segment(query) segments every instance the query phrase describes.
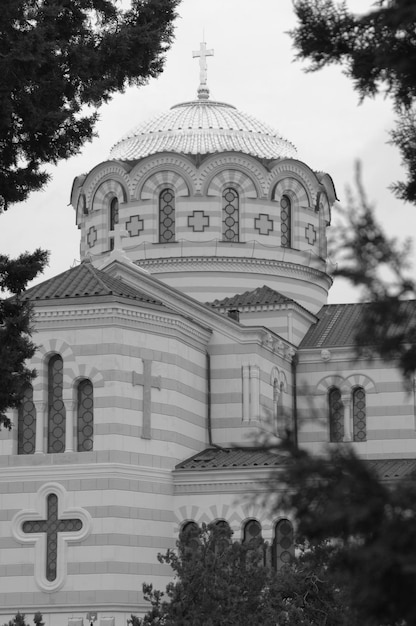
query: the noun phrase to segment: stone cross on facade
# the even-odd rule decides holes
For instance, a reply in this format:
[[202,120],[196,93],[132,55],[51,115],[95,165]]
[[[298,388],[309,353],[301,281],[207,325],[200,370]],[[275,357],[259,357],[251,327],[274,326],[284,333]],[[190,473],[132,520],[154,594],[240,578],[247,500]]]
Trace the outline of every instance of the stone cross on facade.
[[57,576],[58,550],[58,533],[63,532],[67,532],[76,533],[82,530],[83,526],[81,519],[58,519],[58,496],[54,493],[50,493],[47,497],[47,516],[45,520],[27,520],[22,525],[22,529],[23,533],[46,533],[46,569],[45,576],[48,581],[53,582]]
[[316,231],[313,225],[309,223],[308,224],[306,228],[305,226],[305,237],[310,245],[314,245],[314,244],[316,240]]
[[143,406],[142,411],[143,415],[142,424],[142,432],[141,437],[145,439],[151,439],[151,389],[154,388],[161,389],[161,376],[152,376],[151,372],[152,366],[152,361],[149,359],[142,359],[143,363],[143,375],[133,371],[132,374],[132,382],[133,386],[139,385],[143,386]]
[[214,50],[212,49],[207,50],[205,42],[201,42],[199,51],[193,51],[193,58],[199,57],[200,75],[200,84],[198,90],[198,99],[208,99],[209,95],[209,91],[207,85],[207,67],[206,56],[214,56]]

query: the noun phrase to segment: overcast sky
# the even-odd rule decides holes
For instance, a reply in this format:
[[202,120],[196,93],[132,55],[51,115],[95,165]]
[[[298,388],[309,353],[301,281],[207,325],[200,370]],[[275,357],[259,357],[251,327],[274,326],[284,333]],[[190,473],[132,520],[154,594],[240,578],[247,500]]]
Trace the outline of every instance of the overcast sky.
[[[313,73],[304,73],[306,65],[294,60],[294,52],[288,31],[296,25],[292,0],[182,0],[176,25],[175,40],[167,56],[164,73],[141,89],[133,88],[117,96],[100,110],[100,121],[97,127],[98,137],[85,146],[81,154],[51,169],[52,180],[44,191],[33,193],[27,202],[13,206],[0,217],[0,251],[14,256],[25,250],[33,251],[37,246],[51,251],[51,261],[41,281],[66,270],[79,260],[79,232],[75,225],[75,213],[69,202],[73,179],[108,158],[112,145],[131,128],[178,103],[194,99],[199,81],[198,59],[192,59],[192,51],[198,49],[204,33],[207,46],[215,51],[214,57],[208,58],[208,83],[212,99],[227,102],[269,124],[297,147],[298,157],[313,169],[327,172],[332,176],[340,202],[345,202],[345,187],[354,182],[354,160],[361,159],[363,167],[363,178],[368,197],[376,205],[378,214],[388,231],[399,236],[406,236],[416,231],[416,208],[398,202],[386,188],[403,175],[397,149],[387,144],[389,131],[393,125],[392,103],[382,97],[360,104],[350,80],[343,75],[340,66]],[[355,294],[340,283],[332,288],[329,302],[347,302],[355,299]],[[374,0],[350,0],[346,3],[354,10],[364,11]]]

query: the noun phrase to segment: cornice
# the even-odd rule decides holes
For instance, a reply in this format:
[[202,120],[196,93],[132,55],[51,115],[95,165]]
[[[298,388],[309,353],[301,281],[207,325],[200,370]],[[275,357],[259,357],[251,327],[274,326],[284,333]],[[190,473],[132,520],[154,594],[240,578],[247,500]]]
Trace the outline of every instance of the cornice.
[[149,269],[151,274],[165,272],[168,266],[170,272],[180,272],[184,271],[184,265],[189,270],[208,271],[229,271],[255,273],[264,273],[264,269],[267,268],[267,273],[271,275],[288,275],[304,279],[309,281],[313,277],[314,281],[322,283],[329,288],[333,281],[331,277],[325,272],[316,268],[311,267],[288,261],[283,261],[268,259],[253,259],[237,257],[215,257],[194,256],[190,257],[177,257],[145,259],[136,262],[142,269]]

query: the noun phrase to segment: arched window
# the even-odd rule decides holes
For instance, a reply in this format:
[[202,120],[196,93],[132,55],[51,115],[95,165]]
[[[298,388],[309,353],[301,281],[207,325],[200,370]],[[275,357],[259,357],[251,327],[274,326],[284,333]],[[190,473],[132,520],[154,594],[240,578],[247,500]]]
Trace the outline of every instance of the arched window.
[[285,195],[281,197],[280,206],[281,232],[281,247],[289,248],[292,247],[292,231],[291,227],[292,215],[291,202],[289,198]]
[[49,453],[60,453],[65,451],[65,438],[66,416],[63,400],[63,362],[60,355],[54,355],[50,360],[48,366],[48,443],[47,448]]
[[342,442],[344,435],[344,408],[341,397],[341,393],[339,389],[334,387],[329,390],[328,397],[329,415],[330,442]]
[[280,570],[285,565],[290,564],[294,557],[294,532],[292,523],[287,519],[282,519],[276,524],[275,529],[272,547],[272,567],[276,570]]
[[353,440],[357,442],[366,441],[366,398],[364,389],[361,387],[356,387],[353,391],[352,399],[353,409]]
[[252,520],[247,521],[244,527],[243,534],[243,545],[249,545],[257,541],[262,538],[261,525],[257,520],[252,519]]
[[77,395],[77,451],[79,452],[88,451],[93,449],[94,420],[93,405],[93,386],[90,380],[84,379],[78,384]]
[[32,454],[35,452],[36,438],[36,411],[33,399],[33,388],[29,383],[25,388],[23,394],[23,398],[18,410],[18,454]]
[[[109,230],[114,232],[115,226],[118,222],[119,218],[119,205],[118,198],[114,197],[110,202],[109,219]],[[110,250],[114,250],[114,239],[112,236],[110,239]]]
[[239,196],[236,190],[231,187],[224,189],[222,197],[222,237],[223,241],[234,242],[239,242]]
[[197,550],[199,546],[199,528],[195,521],[189,521],[181,528],[180,535],[180,540],[187,550],[189,550],[193,552]]
[[222,552],[230,545],[232,532],[229,525],[227,521],[223,520],[218,520],[214,523],[219,532],[216,534],[215,550]]
[[160,194],[159,199],[159,243],[167,243],[175,241],[175,196],[173,190],[169,188],[165,188]]

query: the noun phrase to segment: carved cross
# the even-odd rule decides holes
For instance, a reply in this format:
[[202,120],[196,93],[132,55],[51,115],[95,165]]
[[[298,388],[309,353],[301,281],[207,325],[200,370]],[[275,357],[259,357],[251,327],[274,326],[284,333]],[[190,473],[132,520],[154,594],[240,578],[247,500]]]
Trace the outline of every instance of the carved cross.
[[23,523],[22,528],[23,533],[46,533],[46,579],[51,582],[55,581],[57,574],[58,548],[58,532],[70,532],[72,533],[81,531],[83,526],[81,519],[65,519],[59,520],[58,515],[58,496],[54,493],[50,493],[47,497],[47,520],[28,520]]
[[142,232],[144,227],[143,224],[143,220],[139,218],[141,217],[138,215],[132,215],[127,223],[126,221],[126,229],[131,237],[137,236]]
[[192,216],[188,216],[188,227],[192,227],[194,232],[201,232],[205,230],[205,227],[209,227],[209,217],[202,211],[193,211]]
[[132,382],[133,386],[138,385],[143,385],[143,409],[142,432],[141,437],[145,439],[151,439],[151,389],[154,388],[161,389],[161,376],[151,376],[152,361],[149,359],[142,359],[143,363],[143,375],[133,371],[132,374]]
[[271,220],[267,214],[259,214],[259,217],[255,219],[255,227],[261,235],[269,235],[270,232],[273,231],[273,220]]
[[305,237],[310,245],[314,244],[316,240],[316,231],[312,224],[308,223],[308,225],[305,229]]

